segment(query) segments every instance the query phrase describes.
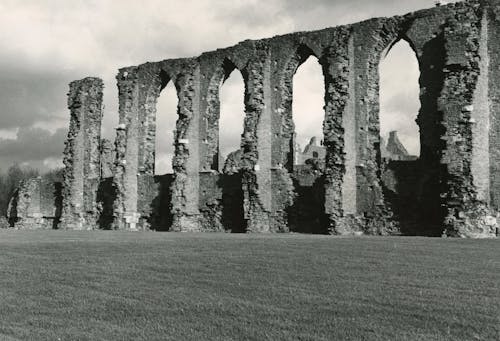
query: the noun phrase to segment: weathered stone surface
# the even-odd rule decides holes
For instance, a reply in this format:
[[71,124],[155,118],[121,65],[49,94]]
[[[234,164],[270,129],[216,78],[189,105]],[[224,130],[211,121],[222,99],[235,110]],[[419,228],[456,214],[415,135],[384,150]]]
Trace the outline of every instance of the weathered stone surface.
[[101,174],[101,152],[100,148],[101,138],[103,83],[100,78],[88,78],[72,82],[68,96],[68,107],[71,113],[70,124],[64,155],[64,165],[63,206],[61,220],[59,228],[64,229],[91,229],[96,228],[99,217],[99,211],[97,201],[97,195]]
[[116,151],[114,146],[112,142],[106,139],[102,139],[100,145],[100,153],[101,161],[100,159],[101,172],[100,177],[101,179],[112,178],[113,176],[114,165],[115,161]]
[[7,215],[11,226],[17,229],[27,229],[31,230],[42,229],[51,229],[56,228],[61,216],[62,200],[62,195],[61,190],[62,184],[50,182],[39,177],[22,181],[10,201]]

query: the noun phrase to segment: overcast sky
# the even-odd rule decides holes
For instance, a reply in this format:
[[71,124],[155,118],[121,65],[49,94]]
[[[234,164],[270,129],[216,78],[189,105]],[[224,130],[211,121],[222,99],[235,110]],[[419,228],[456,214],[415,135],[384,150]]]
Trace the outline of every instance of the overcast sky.
[[[195,56],[202,52],[233,45],[242,40],[263,38],[295,31],[312,30],[355,22],[377,16],[388,16],[434,6],[432,0],[226,0],[30,0],[0,0],[0,162],[0,168],[5,169],[15,162],[24,163],[44,169],[60,166],[69,117],[66,102],[69,81],[89,76],[102,77],[105,83],[105,102],[103,136],[114,140],[114,128],[117,124],[117,92],[115,78],[118,68],[161,59]],[[401,138],[412,152],[418,152],[418,141],[408,133],[408,122],[414,119],[420,103],[411,98],[417,89],[418,70],[410,52],[402,46],[391,51],[388,77],[382,76],[382,87],[386,93],[382,99],[382,107],[392,115],[386,123],[382,122],[383,133],[406,124]],[[321,134],[322,100],[323,92],[322,77],[317,61],[311,58],[299,70],[294,80],[295,101],[294,114],[300,138],[304,141],[311,135]],[[235,71],[221,89],[223,153],[230,151],[238,142],[242,127],[242,77]],[[167,88],[159,101],[159,168],[166,168],[172,133],[167,129],[175,118],[175,92]]]

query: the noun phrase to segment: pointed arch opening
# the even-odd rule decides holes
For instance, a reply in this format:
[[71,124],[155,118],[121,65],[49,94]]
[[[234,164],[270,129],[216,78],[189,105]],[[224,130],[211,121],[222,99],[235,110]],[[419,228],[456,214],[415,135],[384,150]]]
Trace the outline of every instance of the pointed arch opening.
[[420,73],[419,63],[416,54],[407,40],[400,39],[391,46],[379,64],[380,81],[379,85],[380,103],[380,129],[381,141],[380,145],[382,158],[392,160],[409,161],[417,159],[420,155],[420,130],[416,121],[420,108],[420,87],[419,83]]
[[238,233],[246,231],[246,221],[244,217],[242,178],[239,160],[240,162],[242,154],[241,145],[241,140],[244,128],[245,110],[245,83],[242,74],[230,60],[225,59],[222,68],[223,76],[219,85],[219,101],[220,105],[219,109],[218,132],[217,169],[219,173],[219,185],[222,190],[222,225],[225,230]]
[[308,160],[313,159],[317,161],[324,161],[325,151],[323,144],[324,99],[324,79],[322,69],[317,58],[312,54],[299,66],[293,78],[293,87],[292,116],[294,124],[294,166],[299,165],[305,165]]
[[440,214],[439,186],[435,184],[436,176],[429,176],[431,166],[421,159],[421,138],[426,134],[420,130],[429,126],[421,124],[421,72],[420,63],[411,42],[405,39],[400,39],[388,48],[387,53],[383,55],[379,65],[380,125],[381,141],[380,145],[382,181],[386,203],[391,207],[394,220],[398,223],[401,233],[407,235],[435,235],[436,225],[441,221]]
[[174,83],[168,75],[162,71],[160,75],[161,81],[160,93],[156,103],[155,134],[155,156],[154,179],[157,194],[152,203],[151,227],[155,230],[162,231],[168,231],[172,223],[173,217],[171,211],[171,192],[170,188],[173,180],[173,160],[175,153],[175,137],[174,137],[178,115],[177,113],[178,101],[177,90]]
[[297,57],[292,62],[296,63],[296,72],[292,75],[291,98],[291,116],[294,127],[291,140],[292,162],[290,169],[296,195],[294,203],[288,211],[288,219],[290,230],[294,232],[307,233],[326,233],[326,221],[327,221],[324,208],[325,199],[323,178],[325,163],[326,150],[323,144],[324,101],[325,89],[323,71],[318,59],[308,47],[300,46],[297,52]]
[[174,135],[177,118],[177,109],[178,101],[176,88],[172,81],[170,81],[164,85],[156,104],[156,117],[155,162],[155,175],[173,174],[172,163],[175,151],[174,144]]
[[241,137],[244,129],[245,107],[244,103],[245,85],[244,80],[242,75],[232,62],[226,59],[223,65],[224,75],[219,88],[219,99],[220,103],[219,122],[218,160],[218,171],[222,173],[228,157],[234,157],[234,153],[239,152],[241,145]]

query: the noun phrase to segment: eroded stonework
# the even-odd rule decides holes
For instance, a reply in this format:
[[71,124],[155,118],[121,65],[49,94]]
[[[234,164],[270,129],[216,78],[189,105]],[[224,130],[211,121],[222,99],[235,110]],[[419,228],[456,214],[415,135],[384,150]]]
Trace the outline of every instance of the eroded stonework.
[[53,229],[57,227],[61,216],[62,196],[61,190],[63,185],[60,182],[54,183],[39,177],[22,181],[10,201],[7,214],[11,226],[17,229],[27,229],[31,230],[46,229]]
[[[498,233],[497,214],[500,203],[500,90],[500,4],[495,0],[469,0],[390,18],[377,18],[354,24],[239,43],[235,46],[205,53],[198,57],[151,62],[121,69],[117,77],[119,93],[119,125],[117,129],[113,178],[108,184],[113,192],[114,204],[98,205],[94,193],[95,170],[99,168],[97,124],[101,123],[97,106],[102,95],[98,83],[94,83],[94,90],[73,86],[69,98],[88,98],[91,102],[78,108],[70,104],[73,117],[80,112],[96,120],[91,134],[84,129],[84,143],[77,142],[80,137],[71,133],[80,130],[71,128],[66,151],[66,178],[64,188],[63,222],[80,218],[81,225],[61,224],[65,228],[159,229],[175,231],[304,232],[339,234],[419,234],[464,237],[493,237]],[[379,105],[379,62],[391,47],[401,39],[408,41],[415,52],[420,66],[421,107],[417,121],[420,129],[421,155],[417,160],[384,160],[380,152]],[[310,56],[316,56],[323,70],[325,91],[324,146],[326,154],[323,166],[297,167],[294,150],[294,124],[292,116],[293,77],[297,69]],[[240,148],[224,164],[219,152],[219,88],[232,71],[241,73],[245,83],[245,118]],[[163,177],[154,177],[156,102],[162,90],[170,81],[175,85],[179,101],[175,134],[174,173]],[[80,148],[93,159],[88,165],[79,163],[83,157]],[[103,213],[110,219],[106,226],[95,223]],[[404,208],[398,203],[409,198],[417,204]],[[87,199],[94,198],[94,205],[82,199],[82,189]],[[307,202],[314,202],[318,210],[309,210]]]
[[97,78],[86,78],[71,83],[68,95],[68,107],[71,113],[70,124],[63,161],[65,166],[64,171],[63,200],[61,221],[59,228],[64,229],[92,229],[96,227],[99,218],[98,213],[97,193],[101,178],[101,152],[100,148],[101,140],[102,103],[103,91],[103,81]]

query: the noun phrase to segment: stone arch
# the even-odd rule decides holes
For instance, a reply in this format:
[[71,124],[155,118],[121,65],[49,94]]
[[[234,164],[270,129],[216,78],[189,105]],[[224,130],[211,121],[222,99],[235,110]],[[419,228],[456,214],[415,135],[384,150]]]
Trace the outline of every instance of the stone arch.
[[173,78],[170,73],[163,69],[161,69],[158,76],[159,77],[160,87],[160,92],[164,89]]
[[[237,164],[237,159],[233,158],[241,152],[241,145],[244,127],[245,109],[244,99],[245,87],[245,83],[242,74],[237,72],[235,68],[229,75],[225,76],[220,85],[220,89],[219,96],[221,105],[219,119],[219,146],[218,150],[219,158],[219,172],[226,171],[232,172],[239,168]],[[228,91],[229,87],[233,87],[233,91],[237,88],[238,92],[233,94],[230,93],[228,98]]]
[[409,158],[395,159],[386,154],[381,156],[381,175],[385,201],[391,209],[393,214],[393,219],[397,224],[401,233],[407,235],[420,235],[437,236],[441,235],[444,215],[441,205],[440,195],[443,190],[443,180],[445,176],[440,160],[440,151],[444,148],[441,138],[444,133],[441,121],[442,114],[438,109],[438,100],[443,84],[443,69],[445,58],[444,45],[439,35],[435,35],[431,40],[423,44],[423,49],[418,49],[409,36],[401,34],[390,43],[381,55],[381,60],[387,56],[395,45],[401,41],[407,42],[413,52],[418,63],[419,75],[418,85],[419,89],[419,107],[415,121],[418,127],[420,153],[416,159]]
[[[156,76],[157,92],[153,94],[157,97],[149,110],[153,111],[155,115],[148,115],[150,120],[149,129],[145,135],[146,140],[153,140],[154,150],[154,169],[153,178],[148,181],[153,191],[150,203],[151,209],[148,219],[148,223],[151,229],[159,231],[168,231],[172,225],[173,219],[171,208],[172,202],[172,197],[171,188],[174,178],[173,162],[175,157],[175,132],[178,119],[179,96],[178,95],[179,91],[175,77],[169,72],[164,69],[160,69]],[[157,169],[157,160],[160,154],[158,150],[162,150],[171,155],[166,159],[170,164],[159,173]],[[175,109],[172,110],[171,103],[165,102],[175,97]],[[175,94],[169,93],[165,94],[164,92],[173,90]],[[168,112],[162,110],[166,105],[168,108]],[[162,135],[166,136],[165,140]]]
[[[239,70],[229,57],[224,57],[219,59],[218,65],[208,77],[206,92],[206,106],[201,119],[201,127],[203,139],[202,144],[204,149],[203,156],[200,161],[201,185],[209,187],[201,189],[200,210],[204,217],[205,224],[202,229],[214,231],[222,231],[243,232],[245,228],[243,206],[243,193],[240,168],[238,163],[242,155],[241,150],[233,152],[228,158],[229,169],[225,169],[225,159],[221,154],[220,135],[224,133],[220,130],[221,107],[220,91],[224,83],[235,70]],[[241,122],[240,137],[243,133],[243,122]],[[241,138],[237,147],[241,147]]]
[[385,49],[382,51],[381,55],[381,59],[384,59],[388,55],[395,45],[396,45],[402,41],[407,42],[410,47],[415,54],[416,58],[420,66],[420,62],[418,50],[412,39],[405,34],[401,33],[387,45]]
[[[207,108],[203,117],[206,134],[204,143],[207,145],[205,156],[200,170],[205,171],[211,170],[221,172],[224,165],[219,150],[219,138],[220,134],[219,130],[220,110],[220,90],[223,83],[227,80],[234,70],[239,70],[229,57],[225,57],[218,68],[213,73],[208,84],[207,97]],[[243,72],[242,75],[244,79]]]
[[[207,128],[206,142],[208,146],[205,162],[203,166],[203,170],[207,170],[210,169],[222,173],[226,159],[221,153],[220,132],[220,124],[221,114],[220,110],[221,106],[220,91],[224,84],[235,70],[239,71],[243,79],[244,85],[245,81],[244,73],[240,71],[230,58],[225,57],[221,64],[216,70],[210,80],[208,88],[207,103],[207,108],[205,116],[205,124]],[[243,135],[243,122],[242,122],[240,135]],[[241,140],[237,147],[241,146]]]
[[[155,175],[161,175],[157,170],[159,151],[162,150],[169,154],[170,164],[166,167],[162,167],[162,174],[173,173],[172,164],[175,152],[174,144],[175,142],[174,137],[175,127],[178,115],[177,109],[178,103],[177,87],[175,85],[175,81],[169,73],[162,69],[159,74],[159,78],[160,86],[157,101],[156,99],[155,108],[154,122],[155,134],[154,132],[155,145]],[[162,112],[163,107],[172,103],[166,103],[165,99],[169,100],[173,98],[171,92],[169,98],[165,98],[165,90],[171,86],[175,92],[175,110],[169,107],[170,112]],[[157,128],[160,123],[162,128],[167,128],[167,131],[161,130],[160,132]],[[160,134],[171,135],[163,140],[163,138],[160,139]]]
[[315,54],[311,48],[304,44],[300,44],[295,50],[295,52],[285,64],[280,80],[281,100],[281,104],[278,110],[281,114],[281,124],[282,128],[281,133],[282,141],[281,152],[281,164],[289,171],[293,171],[294,157],[294,138],[295,124],[293,120],[292,106],[293,104],[293,78],[299,67],[312,56],[318,59],[319,64],[319,57]]
[[[281,105],[278,110],[281,115],[281,134],[282,139],[281,152],[281,163],[286,171],[288,180],[292,185],[295,199],[287,211],[288,225],[290,230],[295,232],[316,233],[327,233],[327,218],[324,211],[325,196],[323,175],[324,171],[324,152],[321,158],[313,158],[313,152],[319,153],[322,145],[315,146],[319,150],[308,148],[310,155],[310,160],[302,160],[301,152],[296,149],[296,128],[297,124],[294,120],[293,105],[293,96],[294,76],[301,65],[313,56],[318,63],[318,69],[323,79],[320,88],[324,91],[325,87],[324,76],[320,59],[311,48],[304,44],[296,46],[295,53],[285,62],[280,80],[281,100]],[[324,95],[320,98],[323,102],[321,126],[323,126],[325,118],[324,107]],[[323,132],[320,128],[321,138],[323,137]]]
[[[395,133],[390,135],[390,141],[399,140],[397,136],[404,136],[401,142],[417,140],[413,145],[406,143],[399,145],[402,153],[408,149],[410,155],[419,157],[420,153],[420,128],[417,123],[416,119],[420,110],[420,85],[419,81],[420,75],[420,62],[415,47],[409,38],[404,36],[399,36],[382,52],[379,64],[379,118],[381,142],[380,146],[382,158],[395,158],[399,157],[390,151],[386,150],[386,143],[389,142],[386,138],[388,133],[394,130],[399,130]],[[405,63],[410,63],[416,60],[416,66],[418,70],[418,75],[415,84],[399,84],[404,88],[416,85],[416,93],[406,92],[404,95],[400,89],[396,96],[410,95],[411,98],[405,98],[406,104],[415,100],[418,101],[418,107],[413,108],[412,118],[405,116],[405,119],[395,123],[391,126],[389,118],[390,113],[388,108],[382,106],[386,104],[382,99],[386,92],[392,90],[381,88],[386,85],[381,82],[388,79],[382,72],[388,72],[387,68],[401,67],[401,65],[385,65],[386,58],[393,56],[391,54],[396,46],[401,46]],[[408,108],[402,108],[402,112],[397,113],[409,115]],[[412,66],[407,64],[404,71],[406,76],[412,76],[406,73]],[[414,78],[407,78],[406,80],[413,82]],[[393,96],[392,100],[399,100]],[[399,156],[404,159],[404,155]],[[392,114],[396,117],[396,113]]]
[[294,130],[293,141],[294,145],[293,162],[293,169],[299,167],[312,157],[313,151],[322,155],[321,160],[324,161],[325,151],[323,146],[324,134],[323,129],[325,118],[325,85],[324,87],[325,80],[321,63],[315,56],[311,55],[306,61],[299,66],[294,76],[293,86],[292,118],[294,125]]
[[[230,230],[233,232],[244,232],[246,229],[243,204],[244,197],[242,185],[241,165],[242,149],[241,149],[244,126],[245,110],[244,95],[245,80],[243,75],[231,60],[226,58],[222,66],[225,75],[219,84],[219,100],[221,105],[219,113],[219,123],[218,158],[220,178],[219,185],[222,190],[222,201],[223,205],[222,216],[222,223],[225,230]],[[242,112],[225,112],[224,106],[228,104],[226,98],[222,97],[223,86],[230,86],[225,84],[228,79],[238,81],[239,86],[243,85],[243,89],[237,89],[242,91],[239,105],[236,109]],[[226,129],[234,131],[232,138],[234,138],[233,144],[228,140],[228,136],[221,137],[227,134]],[[236,72],[240,72],[239,79],[233,78]],[[229,118],[231,121],[230,126],[227,121]],[[226,148],[230,148],[229,153]]]

